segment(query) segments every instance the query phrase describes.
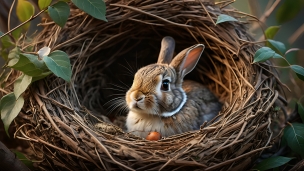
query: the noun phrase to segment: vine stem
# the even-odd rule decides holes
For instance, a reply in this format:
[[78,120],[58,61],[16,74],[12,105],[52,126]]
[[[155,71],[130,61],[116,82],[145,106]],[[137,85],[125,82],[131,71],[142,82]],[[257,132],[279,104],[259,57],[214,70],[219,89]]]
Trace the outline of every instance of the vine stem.
[[8,16],[8,32],[10,30],[11,16],[12,11],[15,4],[15,0],[13,0],[10,10]]
[[44,9],[42,10],[35,15],[32,16],[27,20],[17,26],[11,30],[10,30],[1,36],[0,35],[0,39],[5,36],[9,34],[19,28],[32,20],[36,18],[42,13],[46,11],[46,9]]

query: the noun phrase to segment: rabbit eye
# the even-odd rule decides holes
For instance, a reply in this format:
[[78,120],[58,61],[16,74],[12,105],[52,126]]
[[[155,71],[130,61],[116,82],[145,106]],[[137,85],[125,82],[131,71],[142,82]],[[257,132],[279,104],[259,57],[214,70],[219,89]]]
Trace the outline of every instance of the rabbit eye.
[[169,80],[166,79],[162,81],[161,90],[166,91],[170,90],[169,89]]

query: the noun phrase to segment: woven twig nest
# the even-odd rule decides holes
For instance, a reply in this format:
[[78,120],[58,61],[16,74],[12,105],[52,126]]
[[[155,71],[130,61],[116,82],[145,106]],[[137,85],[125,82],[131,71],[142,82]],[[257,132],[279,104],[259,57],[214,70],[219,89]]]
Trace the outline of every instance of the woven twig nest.
[[[276,89],[277,81],[270,63],[264,65],[252,64],[254,54],[258,47],[252,43],[252,39],[244,26],[246,22],[226,22],[215,26],[215,22],[219,14],[226,14],[242,20],[243,14],[231,8],[220,8],[224,3],[214,4],[210,2],[176,0],[164,1],[152,1],[138,0],[130,1],[106,0],[108,23],[95,19],[71,5],[71,15],[65,27],[61,28],[51,21],[46,19],[41,25],[45,28],[33,40],[34,52],[45,46],[49,46],[53,50],[60,49],[69,54],[72,64],[73,74],[71,84],[59,78],[52,76],[32,85],[26,96],[26,104],[15,122],[17,126],[16,137],[27,140],[31,145],[40,169],[51,170],[90,170],[94,168],[102,170],[132,169],[136,170],[183,169],[188,168],[206,170],[242,170],[250,167],[261,152],[271,144],[272,134],[270,127],[271,119],[275,113],[273,106],[279,95]],[[176,41],[176,52],[198,43],[205,44],[206,48],[196,68],[187,78],[201,82],[217,95],[223,104],[223,108],[216,119],[202,125],[200,130],[185,133],[165,138],[159,141],[148,141],[135,136],[110,123],[107,116],[122,116],[127,113],[112,110],[105,104],[116,97],[110,96],[120,93],[123,97],[127,88],[132,82],[133,76],[125,75],[131,67],[137,68],[157,61],[161,39],[165,36],[172,36]],[[11,75],[11,83],[19,74],[14,71]],[[30,45],[23,45],[23,49]]]

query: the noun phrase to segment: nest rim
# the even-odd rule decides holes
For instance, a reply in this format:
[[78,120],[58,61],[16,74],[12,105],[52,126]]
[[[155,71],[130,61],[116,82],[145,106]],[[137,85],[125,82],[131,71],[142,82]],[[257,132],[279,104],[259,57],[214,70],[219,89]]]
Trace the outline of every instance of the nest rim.
[[[70,156],[83,159],[83,163],[88,162],[101,169],[108,169],[114,167],[113,164],[117,164],[121,168],[132,170],[136,168],[156,168],[160,170],[169,167],[176,168],[190,166],[211,170],[229,168],[242,168],[240,159],[252,154],[256,155],[264,149],[268,148],[272,137],[267,131],[258,133],[272,123],[268,119],[272,113],[271,108],[274,102],[278,97],[278,92],[274,87],[275,78],[265,70],[263,66],[256,64],[251,65],[252,58],[257,47],[250,45],[244,45],[240,39],[252,40],[240,23],[229,23],[220,28],[224,30],[238,26],[240,33],[234,33],[239,41],[236,48],[229,44],[231,40],[226,36],[229,32],[215,38],[214,42],[207,42],[215,36],[216,28],[210,26],[215,17],[222,13],[228,13],[237,17],[237,13],[231,13],[231,10],[220,9],[214,10],[217,6],[209,3],[195,4],[202,7],[199,12],[206,12],[203,20],[210,20],[205,30],[211,30],[209,37],[204,34],[200,37],[191,35],[191,30],[187,35],[193,38],[193,42],[205,41],[210,52],[216,49],[221,51],[217,55],[213,54],[207,57],[220,61],[231,59],[230,63],[224,63],[223,66],[234,71],[241,70],[218,78],[214,75],[207,80],[212,80],[217,83],[209,86],[217,95],[226,94],[218,97],[226,104],[219,116],[224,120],[210,121],[207,127],[202,126],[200,130],[185,133],[168,137],[159,141],[148,141],[124,132],[119,128],[106,122],[87,109],[88,105],[82,109],[81,99],[88,99],[88,97],[79,97],[76,92],[77,86],[68,85],[58,78],[48,77],[46,81],[41,81],[33,86],[30,91],[29,98],[31,103],[27,104],[27,108],[37,108],[37,105],[41,107],[40,113],[44,114],[44,118],[49,121],[52,128],[62,136],[61,140],[72,145],[68,146]],[[75,53],[68,53],[73,63],[73,73],[72,84],[78,81],[82,87],[82,79],[75,76],[85,70],[87,66],[80,65],[83,61],[90,66],[94,65],[85,56],[92,56],[98,52],[109,47],[115,38],[129,34],[131,30],[122,31],[110,38],[105,35],[98,44],[97,36],[103,29],[94,32],[95,36],[91,39],[80,39],[88,42],[92,49],[85,48],[78,40],[70,47],[74,42],[61,37],[69,30],[60,29],[51,22],[46,20],[42,24],[45,28],[43,32],[36,37],[35,48],[38,49],[45,44],[50,44],[53,49],[65,49],[69,52],[73,51],[78,46],[82,50]],[[128,21],[145,24],[153,31],[153,27],[159,27],[163,24],[177,26],[189,31],[189,25],[173,23],[163,17],[162,21],[156,17],[159,24],[150,22],[151,18],[142,23],[135,17],[130,20],[116,18],[120,11],[130,18],[133,9],[133,15],[142,15],[146,18],[146,13],[142,14],[144,10],[148,11],[147,6],[143,5],[136,11],[132,5],[138,5],[138,3],[125,4],[121,1],[106,1],[108,8],[108,18],[113,17],[108,28],[123,24]],[[51,145],[45,141],[46,137],[29,133],[32,128],[22,124],[27,118],[21,116],[16,122],[20,130],[15,135],[25,138],[32,137],[40,142],[40,146]],[[75,31],[74,36],[82,28],[82,36],[89,33],[87,29],[90,24],[98,26],[95,19],[89,17],[77,9],[71,8],[72,18],[82,17],[83,21]],[[266,85],[270,87],[266,98],[262,99],[265,104],[259,104],[265,112],[254,108],[256,115],[246,113],[246,109],[250,108],[255,105],[252,97],[261,94]],[[241,148],[240,156],[228,159],[222,158],[222,162],[214,160],[205,162],[206,156],[214,156],[219,161],[221,155],[232,154],[231,149]],[[250,143],[254,140],[248,136],[262,137],[261,135],[268,135],[268,139],[256,147],[241,145],[241,142]],[[223,82],[232,78],[235,73],[235,84],[230,83],[227,89]],[[149,166],[141,163],[147,163],[146,158],[152,151],[159,153],[148,161]],[[64,122],[73,119],[73,131],[67,131],[67,127],[72,126]],[[78,129],[82,129],[83,138],[73,135]],[[196,155],[200,158],[193,161],[193,149],[199,150]],[[177,49],[181,49],[181,42],[181,38],[177,38]],[[113,61],[109,60],[97,65],[106,64],[108,68]],[[82,149],[76,152],[75,142],[79,143]],[[59,96],[68,99],[75,98],[70,101],[57,100]],[[55,109],[61,113],[61,119],[53,113]],[[95,148],[95,154],[85,152],[85,148],[91,150]],[[41,39],[47,36],[53,34],[53,40]],[[134,162],[130,165],[124,161],[127,157]],[[99,121],[103,125],[97,129],[94,124]],[[246,114],[246,119],[236,115],[241,113]],[[248,67],[247,72],[241,67],[233,63]],[[178,142],[185,142],[177,147],[172,145]],[[249,77],[252,72],[256,75],[253,79]],[[63,150],[67,145],[61,147],[61,153],[68,150]],[[225,42],[218,46],[216,45],[220,40]],[[227,57],[218,55],[228,53]],[[187,5],[191,6],[196,3],[191,2]],[[197,68],[202,73],[204,68]],[[254,124],[250,125],[250,121],[255,121]],[[214,152],[208,149],[208,144]],[[84,141],[80,144],[77,139]],[[158,161],[156,162],[154,157],[158,157]],[[268,66],[269,71],[274,70]],[[49,29],[54,32],[49,34]],[[194,35],[200,35],[199,31]],[[248,131],[253,129],[254,133]],[[217,74],[223,73],[220,70]],[[129,24],[125,24],[127,29]],[[55,104],[55,108],[50,106]],[[95,121],[90,120],[95,117]],[[92,139],[90,143],[87,139]],[[201,23],[200,27],[205,26]],[[76,36],[74,40],[80,37]],[[40,122],[36,121],[34,125]],[[218,149],[214,150],[217,145]],[[154,16],[153,12],[149,11]]]

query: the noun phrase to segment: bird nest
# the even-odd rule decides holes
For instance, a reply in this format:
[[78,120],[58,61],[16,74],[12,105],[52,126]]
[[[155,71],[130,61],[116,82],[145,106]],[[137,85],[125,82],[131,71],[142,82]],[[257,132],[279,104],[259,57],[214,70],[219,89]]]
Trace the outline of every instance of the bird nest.
[[[118,169],[127,170],[177,170],[185,168],[211,170],[242,170],[250,168],[260,153],[271,145],[273,137],[271,128],[272,119],[275,115],[274,104],[279,96],[277,89],[278,82],[274,74],[274,70],[269,62],[262,64],[252,64],[254,54],[258,48],[253,42],[245,27],[248,16],[232,8],[226,8],[226,2],[216,4],[211,1],[180,0],[158,1],[134,0],[130,1],[106,0],[108,22],[97,20],[71,5],[71,14],[64,28],[60,28],[52,21],[45,18],[41,24],[44,28],[34,39],[30,44],[22,44],[23,50],[32,45],[35,53],[42,47],[47,46],[54,50],[59,49],[68,53],[72,64],[73,75],[71,83],[67,83],[62,79],[54,76],[50,76],[32,85],[25,95],[25,105],[15,121],[17,129],[15,137],[28,141],[32,149],[39,168],[46,170],[114,170]],[[197,66],[186,78],[197,81],[207,86],[223,103],[223,107],[216,119],[202,125],[200,130],[188,132],[164,138],[158,141],[148,141],[134,135],[130,132],[125,132],[123,128],[124,122],[123,118],[127,113],[123,110],[116,110],[115,106],[124,95],[133,80],[133,75],[138,68],[157,61],[161,39],[165,36],[172,36],[176,41],[176,52],[198,43],[204,44],[206,48]],[[225,22],[215,26],[215,22],[220,14],[225,14],[237,18],[239,22]],[[13,83],[20,73],[13,71],[7,81]],[[12,87],[6,89],[11,91]]]

